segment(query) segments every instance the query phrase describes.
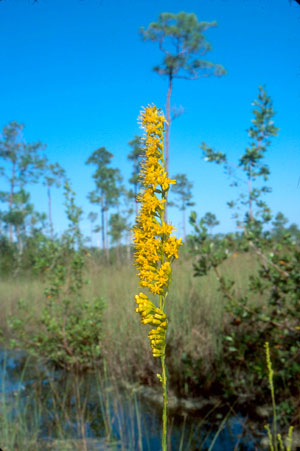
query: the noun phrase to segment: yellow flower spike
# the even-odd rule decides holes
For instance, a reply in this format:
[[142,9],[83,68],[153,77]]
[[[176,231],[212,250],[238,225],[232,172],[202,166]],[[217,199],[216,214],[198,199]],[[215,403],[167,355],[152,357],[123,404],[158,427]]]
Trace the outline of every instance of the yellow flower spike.
[[146,288],[155,296],[160,296],[156,306],[144,293],[134,296],[137,304],[136,311],[140,316],[142,323],[154,326],[148,334],[153,356],[161,358],[162,374],[158,376],[163,388],[163,421],[162,450],[166,451],[167,421],[167,398],[165,357],[166,337],[168,322],[164,309],[172,272],[171,264],[174,259],[178,257],[178,249],[182,241],[171,235],[175,228],[164,220],[168,191],[171,185],[177,182],[169,178],[166,171],[164,161],[164,128],[166,121],[164,117],[154,104],[142,109],[139,118],[141,128],[146,132],[143,140],[144,150],[141,164],[140,179],[142,190],[136,199],[140,204],[139,212],[136,219],[136,223],[133,229],[133,239],[135,250],[134,257],[141,286]]

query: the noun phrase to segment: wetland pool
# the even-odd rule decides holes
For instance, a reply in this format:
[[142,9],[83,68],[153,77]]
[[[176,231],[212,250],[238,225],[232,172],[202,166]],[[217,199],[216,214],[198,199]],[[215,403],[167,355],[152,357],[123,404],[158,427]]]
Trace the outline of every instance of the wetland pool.
[[[94,451],[98,450],[161,451],[161,408],[148,396],[143,396],[143,389],[135,390],[126,390],[100,373],[96,372],[79,376],[60,370],[50,370],[41,365],[21,351],[0,350],[0,447],[5,451],[18,449],[27,450],[55,450],[62,451],[73,450]],[[238,450],[252,451],[261,449],[259,442],[247,429],[245,418],[229,410],[226,414],[218,413],[219,418],[217,424],[212,425],[194,412],[182,412],[170,411],[168,429],[168,449],[176,451],[199,450],[229,451]]]

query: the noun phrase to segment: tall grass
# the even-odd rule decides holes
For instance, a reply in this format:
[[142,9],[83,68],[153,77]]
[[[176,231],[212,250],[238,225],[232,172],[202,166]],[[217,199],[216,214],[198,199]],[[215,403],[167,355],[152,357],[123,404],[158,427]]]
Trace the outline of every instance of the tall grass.
[[[87,299],[92,299],[97,296],[102,296],[106,301],[106,307],[104,315],[103,332],[104,337],[103,348],[103,353],[110,371],[117,377],[125,377],[130,378],[135,372],[143,382],[152,383],[155,379],[151,378],[149,369],[155,370],[155,359],[150,359],[151,350],[146,339],[147,331],[137,325],[138,321],[134,308],[134,295],[137,291],[139,284],[136,277],[135,270],[131,263],[126,261],[121,265],[107,265],[96,262],[91,256],[86,276],[91,282],[84,288],[83,295]],[[218,291],[216,279],[213,274],[200,278],[193,277],[192,258],[185,257],[174,262],[172,282],[166,309],[170,321],[169,326],[170,347],[176,348],[177,352],[173,356],[173,365],[179,368],[181,355],[185,352],[190,353],[195,359],[200,358],[209,365],[221,351],[220,342],[224,328],[229,320],[224,313],[222,297]],[[31,312],[38,316],[44,304],[43,292],[44,286],[42,279],[27,278],[0,280],[0,288],[2,295],[2,313],[0,317],[0,325],[5,337],[10,337],[7,322],[9,315],[16,315],[18,299],[23,298],[29,301]],[[230,258],[220,270],[235,277],[238,290],[242,293],[247,287],[248,275],[256,269],[257,265],[255,258],[242,253],[235,258]]]
[[97,368],[93,374],[84,377],[77,375],[51,371],[45,367],[37,366],[35,360],[27,358],[20,375],[16,367],[16,374],[19,374],[20,382],[14,391],[10,390],[8,378],[5,374],[7,361],[4,357],[0,391],[0,448],[9,451],[15,449],[26,450],[77,450],[84,451],[88,449],[118,450],[137,449],[136,443],[141,442],[141,429],[134,424],[140,421],[139,405],[133,393],[124,394],[114,382],[109,379],[105,370]]
[[30,300],[33,313],[37,313],[38,314],[41,308],[41,301],[43,298],[43,283],[38,279],[28,275],[27,277],[9,278],[0,280],[1,304],[0,329],[4,332],[5,336],[8,332],[8,325],[7,321],[10,315],[16,314],[18,299],[24,298]]

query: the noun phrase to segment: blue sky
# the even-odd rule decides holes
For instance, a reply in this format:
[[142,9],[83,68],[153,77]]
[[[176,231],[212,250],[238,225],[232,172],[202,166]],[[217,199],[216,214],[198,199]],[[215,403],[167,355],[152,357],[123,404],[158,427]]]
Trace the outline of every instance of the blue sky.
[[[271,170],[270,184],[274,191],[265,198],[274,213],[281,211],[292,221],[300,225],[299,203],[300,193],[300,53],[300,5],[286,0],[77,0],[41,0],[37,3],[27,0],[3,0],[0,4],[1,67],[0,76],[0,129],[11,120],[25,123],[24,135],[27,142],[41,141],[47,145],[46,153],[50,161],[60,163],[66,170],[77,196],[77,201],[87,214],[96,209],[87,201],[87,194],[94,188],[92,177],[93,168],[85,165],[85,161],[96,148],[104,146],[115,155],[111,166],[120,168],[125,181],[130,177],[131,164],[127,159],[129,148],[127,143],[140,131],[136,122],[141,107],[153,103],[164,109],[168,81],[152,71],[152,67],[161,61],[162,56],[155,43],[143,42],[138,34],[139,28],[156,20],[160,12],[194,12],[200,21],[218,21],[218,27],[207,30],[206,35],[213,47],[206,59],[224,65],[228,74],[220,78],[212,77],[193,81],[175,80],[172,104],[184,107],[184,113],[171,124],[170,174],[185,173],[194,184],[193,195],[199,217],[208,211],[215,212],[221,223],[217,231],[225,232],[234,230],[234,223],[226,203],[236,196],[221,168],[203,161],[199,145],[204,141],[217,150],[227,153],[229,160],[235,164],[248,143],[247,131],[251,120],[251,103],[257,95],[259,85],[264,85],[272,98],[276,114],[275,123],[280,129],[278,137],[274,139],[266,157],[266,162]],[[56,231],[61,232],[66,226],[60,191],[54,191],[53,218]],[[47,211],[46,190],[40,186],[32,188],[32,198],[38,210]],[[170,217],[180,230],[181,215],[175,210],[170,210]],[[81,226],[88,235],[91,228],[86,218]]]

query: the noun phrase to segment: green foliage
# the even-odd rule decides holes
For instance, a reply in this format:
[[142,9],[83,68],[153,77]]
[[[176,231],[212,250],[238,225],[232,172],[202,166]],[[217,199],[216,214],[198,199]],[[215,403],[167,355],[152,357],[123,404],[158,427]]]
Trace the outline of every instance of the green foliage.
[[135,136],[134,140],[129,141],[128,145],[131,147],[131,151],[128,155],[128,159],[133,162],[133,169],[132,174],[129,180],[129,183],[133,185],[133,192],[131,192],[131,196],[134,197],[134,198],[136,202],[136,197],[140,189],[140,183],[139,179],[141,158],[143,152],[143,148],[142,139],[140,136]]
[[191,202],[192,197],[192,193],[191,191],[193,187],[193,183],[188,180],[186,174],[177,174],[171,178],[176,180],[176,184],[171,186],[171,191],[177,198],[176,202],[171,203],[181,210],[186,210],[187,207],[194,205],[194,202]]
[[11,242],[7,236],[3,234],[0,238],[0,272],[2,276],[8,275],[16,277],[32,271],[33,270],[38,259],[43,253],[44,248],[43,244],[48,240],[42,231],[45,230],[45,215],[37,212],[32,212],[30,220],[26,221],[26,230],[20,228],[21,241]]
[[75,301],[69,298],[65,298],[59,302],[49,299],[39,318],[33,318],[29,310],[29,305],[22,300],[18,303],[18,314],[23,316],[28,321],[32,321],[39,332],[28,332],[24,327],[23,321],[16,317],[11,318],[10,326],[17,337],[11,340],[11,346],[14,347],[22,345],[33,355],[64,369],[77,371],[81,371],[94,367],[95,361],[101,357],[102,350],[101,343],[102,335],[101,330],[104,306],[104,302],[102,298],[96,298],[91,301],[79,300]]
[[278,212],[274,219],[272,223],[273,227],[272,233],[274,237],[278,240],[279,240],[282,238],[284,238],[285,232],[286,232],[285,227],[288,222],[288,219],[280,212]]
[[87,300],[82,299],[82,288],[88,282],[84,280],[85,251],[83,246],[79,223],[82,212],[80,208],[76,206],[74,194],[68,183],[65,183],[66,214],[69,220],[69,228],[60,241],[46,240],[43,244],[43,250],[36,264],[36,270],[45,275],[47,283],[44,293],[44,306],[39,317],[30,310],[30,303],[20,300],[18,304],[18,313],[10,318],[10,326],[14,336],[11,345],[24,347],[31,353],[68,370],[81,371],[92,366],[97,358],[101,356],[102,319],[103,315],[104,303],[102,298]]
[[129,230],[129,226],[127,222],[125,217],[121,216],[120,213],[115,213],[110,216],[109,223],[110,228],[109,235],[110,233],[112,243],[115,244],[115,243],[120,244],[121,239],[124,232],[124,231]]
[[15,264],[17,252],[17,249],[15,243],[10,243],[8,237],[4,236],[6,235],[1,235],[0,240],[0,268],[1,274],[2,276],[11,273],[12,269]]
[[190,216],[190,223],[193,227],[195,234],[192,238],[192,244],[193,253],[198,256],[197,262],[193,264],[194,272],[194,276],[204,276],[213,268],[218,280],[222,280],[222,283],[229,283],[229,281],[225,282],[218,272],[219,265],[228,258],[229,254],[233,247],[233,241],[231,235],[225,237],[220,239],[216,236],[214,239],[209,236],[207,227],[205,225],[205,217],[201,219],[197,225],[197,214],[193,211]]
[[25,220],[33,211],[33,206],[29,203],[29,194],[25,189],[26,185],[37,182],[41,176],[45,158],[39,154],[45,147],[39,142],[27,144],[22,135],[24,125],[13,121],[3,128],[2,137],[0,141],[0,158],[2,162],[1,172],[8,184],[7,190],[0,193],[0,200],[8,205],[6,213],[3,217],[3,221],[9,226],[9,239],[11,243],[13,242],[14,230],[18,243],[19,254],[22,254],[23,244],[22,238],[25,225]]
[[[209,162],[213,162],[223,165],[225,170],[233,180],[232,186],[241,188],[240,193],[237,200],[229,202],[230,208],[234,208],[236,212],[235,216],[238,220],[241,209],[244,213],[244,217],[239,222],[240,227],[253,227],[252,223],[256,221],[256,228],[259,224],[259,220],[262,224],[271,220],[270,210],[266,203],[262,200],[262,195],[271,191],[271,189],[263,183],[268,180],[270,171],[268,167],[263,161],[266,152],[271,143],[270,138],[277,135],[279,129],[274,126],[273,118],[275,114],[273,110],[272,100],[267,94],[265,89],[259,85],[259,91],[257,99],[252,104],[254,107],[253,112],[254,118],[251,126],[248,130],[248,134],[250,138],[250,142],[245,151],[241,156],[238,163],[237,168],[242,171],[242,178],[235,173],[235,165],[229,163],[227,157],[224,153],[215,151],[204,143],[201,146],[205,160]],[[246,191],[243,187],[246,186]]]
[[207,146],[207,144],[203,142],[201,146],[201,148],[203,151],[205,161],[211,162],[215,162],[217,164],[227,163],[227,158],[225,154],[221,152],[217,152],[212,149],[212,148]]
[[101,225],[100,229],[102,233],[102,248],[107,252],[107,233],[106,226],[107,220],[106,216],[109,208],[118,204],[120,195],[123,190],[121,184],[122,178],[119,169],[109,167],[113,155],[103,147],[101,147],[93,152],[86,162],[87,165],[92,164],[97,167],[92,177],[94,178],[96,187],[94,191],[90,192],[88,197],[91,203],[97,204],[100,206],[101,218]]
[[165,55],[161,64],[154,67],[154,71],[162,75],[174,78],[196,79],[203,76],[212,75],[223,75],[225,72],[223,66],[206,61],[197,57],[197,55],[204,55],[211,50],[211,46],[205,38],[204,33],[206,30],[217,25],[217,22],[199,22],[196,15],[192,13],[181,12],[177,14],[166,12],[159,15],[158,21],[150,24],[146,30],[143,26],[140,30],[143,39],[158,42],[160,49]]
[[60,187],[65,178],[65,170],[57,163],[53,164],[45,161],[43,173],[44,180],[43,183],[47,188],[48,204],[48,217],[50,228],[50,235],[52,239],[54,235],[53,223],[52,218],[52,208],[51,189],[53,186]]
[[204,215],[203,220],[203,224],[207,226],[210,231],[211,234],[213,229],[213,228],[220,224],[220,223],[217,219],[216,215],[210,212],[208,212]]
[[[237,224],[242,231],[239,235],[213,239],[208,235],[204,218],[197,225],[196,214],[192,214],[190,220],[195,232],[193,251],[198,257],[194,267],[194,276],[204,276],[213,271],[221,294],[225,302],[224,306],[231,321],[224,331],[222,359],[218,370],[228,395],[234,392],[264,397],[264,390],[266,386],[264,379],[264,359],[262,343],[268,341],[274,350],[274,363],[281,368],[276,375],[276,381],[280,391],[281,400],[296,392],[299,385],[300,363],[299,353],[300,343],[299,329],[300,319],[300,249],[291,235],[284,227],[287,221],[281,213],[275,217],[273,234],[263,228],[272,218],[267,204],[260,199],[262,195],[270,191],[262,182],[256,187],[253,183],[262,178],[264,183],[271,173],[262,160],[270,143],[270,137],[275,136],[277,131],[272,120],[274,114],[271,100],[260,86],[258,98],[254,103],[254,118],[248,131],[251,141],[245,152],[240,158],[238,167],[245,173],[248,190],[247,196],[241,193],[237,202],[230,205],[231,208],[247,207],[242,222],[237,219]],[[240,292],[234,279],[224,275],[221,270],[224,261],[234,258],[238,253],[246,253],[257,261],[257,269],[248,278],[247,290]],[[204,144],[202,148],[207,161],[213,161],[224,166],[225,170],[233,175],[226,155],[214,151]]]
[[[195,212],[190,219],[195,231],[193,251],[197,256],[197,261],[194,265],[194,276],[207,276],[212,270],[218,283],[219,290],[225,301],[224,307],[231,319],[229,324],[224,330],[222,359],[218,370],[222,379],[225,392],[227,387],[228,393],[242,393],[264,397],[264,361],[261,343],[267,340],[271,343],[274,350],[274,362],[282,368],[277,374],[277,384],[280,390],[280,399],[298,391],[300,368],[299,350],[300,346],[299,331],[300,317],[299,313],[300,271],[300,248],[294,245],[292,240],[287,239],[277,243],[273,238],[265,239],[256,236],[255,245],[252,240],[244,238],[238,240],[229,235],[221,239],[212,239],[207,232],[202,220],[197,225]],[[247,251],[252,257],[256,256],[258,270],[249,276],[247,290],[240,294],[236,286],[236,281],[231,277],[225,276],[221,270],[223,264],[226,260],[234,258],[237,253],[244,253],[245,243],[249,246]],[[256,248],[260,242],[262,247]],[[264,303],[258,300],[264,298]]]
[[53,186],[60,187],[65,177],[65,170],[57,163],[48,163],[45,165],[45,169],[43,173],[44,179],[44,183],[49,189]]

